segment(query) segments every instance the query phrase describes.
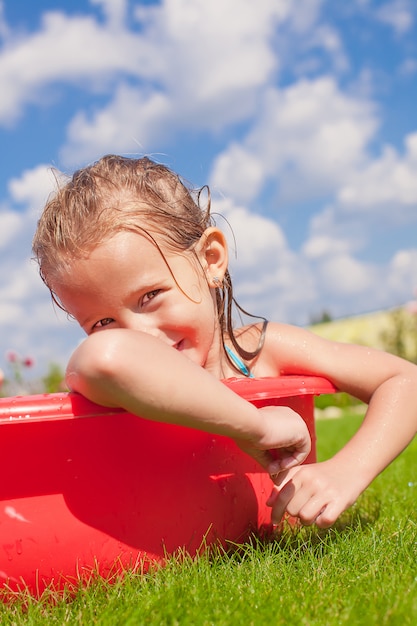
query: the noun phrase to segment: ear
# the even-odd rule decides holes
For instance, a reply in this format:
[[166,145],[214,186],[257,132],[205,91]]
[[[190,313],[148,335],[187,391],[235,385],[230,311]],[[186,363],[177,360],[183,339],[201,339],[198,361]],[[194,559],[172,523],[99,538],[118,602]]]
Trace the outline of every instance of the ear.
[[226,239],[222,231],[215,227],[210,227],[205,230],[196,246],[195,250],[206,275],[209,286],[215,288],[220,286],[222,282],[228,266],[228,249]]

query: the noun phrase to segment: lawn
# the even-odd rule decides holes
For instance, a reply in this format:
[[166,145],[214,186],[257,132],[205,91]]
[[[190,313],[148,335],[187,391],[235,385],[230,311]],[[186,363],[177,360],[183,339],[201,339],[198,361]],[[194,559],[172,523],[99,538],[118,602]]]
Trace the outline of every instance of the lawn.
[[[131,574],[110,584],[101,581],[95,582],[72,597],[45,596],[40,602],[22,596],[10,605],[0,605],[0,624],[5,625],[61,625],[65,624],[123,626],[147,624],[164,625],[285,625],[289,626],[376,625],[417,625],[417,465],[416,461],[417,443],[416,439],[403,454],[375,481],[352,509],[345,513],[334,528],[325,531],[312,528],[287,528],[272,540],[264,541],[257,538],[245,545],[232,547],[228,554],[220,551],[196,559],[171,560],[166,568],[142,576]],[[358,426],[360,417],[348,414],[347,408],[342,418],[330,420],[319,420],[317,424],[319,458],[326,458],[342,445]]]

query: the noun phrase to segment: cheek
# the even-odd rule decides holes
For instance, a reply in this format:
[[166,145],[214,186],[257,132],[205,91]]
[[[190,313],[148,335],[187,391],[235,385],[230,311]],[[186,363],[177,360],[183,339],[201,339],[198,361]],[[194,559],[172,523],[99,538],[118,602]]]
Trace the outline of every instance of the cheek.
[[205,297],[204,301],[197,311],[197,314],[202,333],[209,339],[212,340],[216,332],[219,327],[219,323],[216,300],[215,294],[211,294]]
[[208,287],[203,284],[193,282],[187,289],[184,293],[184,297],[186,297],[190,303],[197,305],[203,303],[208,296]]

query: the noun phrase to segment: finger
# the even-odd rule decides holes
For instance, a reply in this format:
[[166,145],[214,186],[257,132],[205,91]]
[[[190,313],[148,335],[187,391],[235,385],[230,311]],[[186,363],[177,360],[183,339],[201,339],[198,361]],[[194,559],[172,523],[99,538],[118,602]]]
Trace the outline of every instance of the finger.
[[300,470],[297,468],[280,474],[275,480],[274,492],[269,498],[267,504],[272,507],[272,515],[273,523],[278,523],[286,511],[292,517],[299,517],[303,515],[302,522],[306,525],[313,523],[324,505],[323,499],[313,502],[314,492],[312,492],[309,485],[303,485],[300,474]]
[[311,441],[309,438],[308,440],[301,450],[300,449],[294,450],[292,456],[296,465],[300,464],[306,459],[309,454],[311,450]]
[[266,501],[266,505],[270,507],[273,507],[278,496],[279,492],[279,490],[274,487],[271,492],[267,500]]
[[270,467],[268,467],[268,471],[272,474],[277,473],[283,470],[288,470],[301,464],[307,457],[310,451],[310,445],[308,448],[304,448],[303,450],[287,449],[272,450],[268,451],[272,460]]
[[307,458],[308,452],[295,452],[295,450],[292,454],[284,455],[280,460],[280,469],[285,470],[290,469],[299,465]]
[[[309,526],[313,524],[320,528],[328,528],[333,525],[344,510],[344,508],[336,504],[331,500],[326,501],[318,497],[311,497],[305,505],[300,507],[296,514],[302,524],[306,526]],[[290,514],[294,514],[293,507],[295,512],[297,505],[294,497],[294,501],[289,504],[287,509]]]
[[267,504],[272,507],[271,520],[273,524],[279,524],[283,517],[289,503],[293,497],[295,493],[295,486],[290,479],[281,490],[274,489],[274,493],[268,498]]
[[271,473],[269,469],[276,461],[269,450],[258,450],[253,448],[249,452],[252,457],[271,475]]
[[[283,471],[269,472],[269,474],[271,479],[275,485],[280,486],[284,483],[284,478],[288,476],[289,472],[288,470],[281,470]],[[270,465],[268,469],[270,469]]]
[[278,454],[273,450],[269,451],[271,456],[270,462],[267,469],[270,474],[278,474],[295,466],[299,464],[293,455],[286,455]]
[[299,468],[291,468],[289,469],[283,469],[277,472],[270,472],[270,476],[274,483],[277,487],[282,488],[291,478],[297,474]]
[[266,470],[269,472],[269,466],[274,462],[274,458],[269,450],[264,450],[258,449],[242,441],[236,440],[236,442],[240,449],[253,458]]
[[291,502],[287,510],[292,515],[296,514],[300,521],[304,526],[310,526],[317,522],[319,518],[324,512],[328,503],[324,503],[322,499],[317,497],[311,497],[304,506],[298,507],[296,502]]
[[316,519],[315,523],[318,527],[323,529],[331,527],[335,523],[339,516],[344,510],[329,503],[319,514]]

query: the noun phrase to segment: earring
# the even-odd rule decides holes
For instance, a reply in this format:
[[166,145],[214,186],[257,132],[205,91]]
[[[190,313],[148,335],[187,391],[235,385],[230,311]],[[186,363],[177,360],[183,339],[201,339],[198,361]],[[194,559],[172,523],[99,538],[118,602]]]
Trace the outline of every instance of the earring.
[[216,276],[215,275],[212,279],[212,281],[215,287],[217,288],[221,286],[222,285],[222,281]]

